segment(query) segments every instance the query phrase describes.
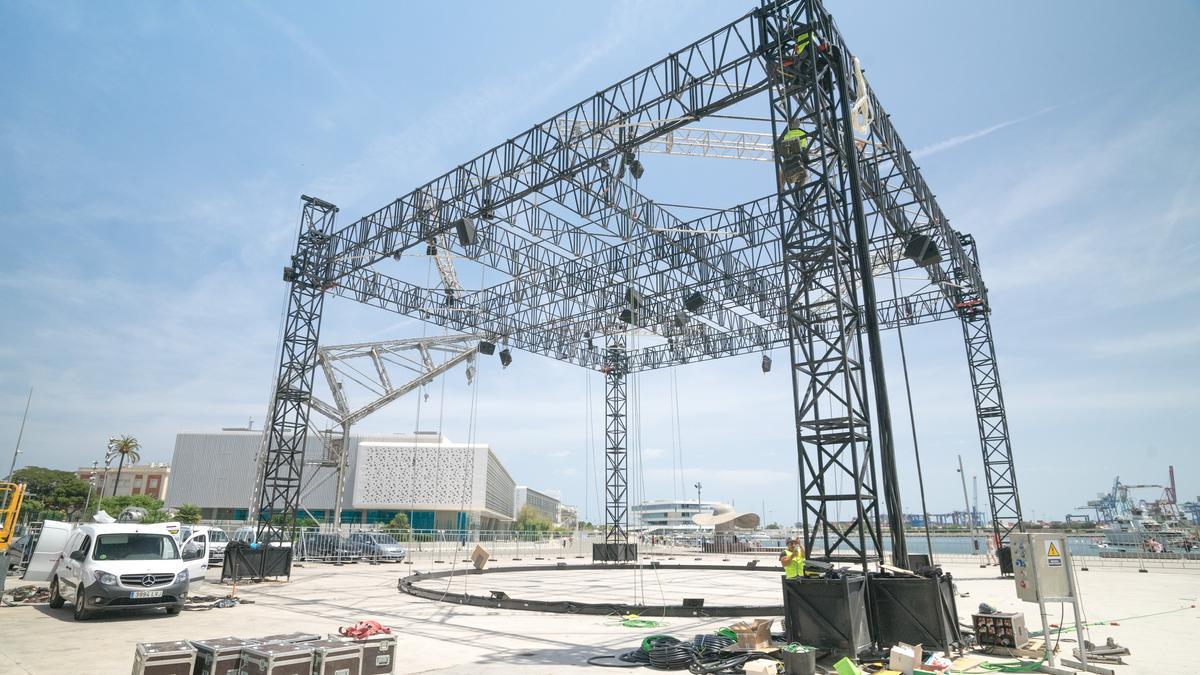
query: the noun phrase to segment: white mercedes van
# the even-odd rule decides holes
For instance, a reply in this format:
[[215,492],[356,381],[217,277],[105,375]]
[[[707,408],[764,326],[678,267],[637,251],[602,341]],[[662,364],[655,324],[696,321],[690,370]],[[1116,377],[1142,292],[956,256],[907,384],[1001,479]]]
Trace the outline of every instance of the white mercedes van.
[[100,610],[122,610],[144,608],[165,608],[168,614],[178,614],[185,604],[190,585],[204,581],[208,563],[207,535],[201,533],[195,534],[180,546],[165,526],[132,523],[84,524],[72,531],[52,571],[50,581],[50,608],[60,608],[68,601],[74,604],[74,619],[83,620]]

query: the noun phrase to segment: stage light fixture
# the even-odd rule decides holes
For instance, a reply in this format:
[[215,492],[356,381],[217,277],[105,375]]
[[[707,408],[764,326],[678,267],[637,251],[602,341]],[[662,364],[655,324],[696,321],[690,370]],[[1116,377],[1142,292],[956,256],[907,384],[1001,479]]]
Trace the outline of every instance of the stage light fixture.
[[495,344],[492,342],[484,340],[486,341],[480,341],[478,347],[478,351],[485,355],[491,355],[495,353]]
[[904,247],[904,255],[915,262],[919,267],[927,267],[941,261],[941,255],[936,243],[931,236],[914,233],[908,237]]
[[499,354],[499,358],[503,368],[507,368],[512,362],[512,358],[511,351],[506,348],[501,350]]
[[762,357],[761,367],[764,374],[770,372],[772,365],[772,359],[768,355],[764,354]]
[[639,159],[634,159],[629,166],[630,175],[631,174],[635,180],[640,180],[644,173],[644,167]]
[[431,243],[427,245],[426,254],[429,256],[437,256],[437,247]]
[[471,218],[465,217],[457,220],[453,223],[455,229],[460,243],[463,247],[472,245],[477,242],[475,221]]
[[694,313],[698,312],[702,307],[706,300],[704,295],[699,292],[694,292],[685,298],[684,302],[684,306],[689,312]]

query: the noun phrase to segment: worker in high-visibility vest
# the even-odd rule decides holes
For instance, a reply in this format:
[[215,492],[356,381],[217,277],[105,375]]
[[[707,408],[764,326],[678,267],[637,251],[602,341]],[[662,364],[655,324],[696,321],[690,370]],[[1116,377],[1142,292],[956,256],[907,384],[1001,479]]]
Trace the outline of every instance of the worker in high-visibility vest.
[[789,128],[781,138],[779,142],[777,151],[780,157],[781,173],[783,181],[790,184],[803,183],[807,175],[808,143],[807,133],[803,130],[798,128]]
[[790,579],[804,576],[804,561],[805,559],[803,550],[798,539],[790,539],[787,543],[787,548],[779,557],[780,563],[784,568],[786,578]]

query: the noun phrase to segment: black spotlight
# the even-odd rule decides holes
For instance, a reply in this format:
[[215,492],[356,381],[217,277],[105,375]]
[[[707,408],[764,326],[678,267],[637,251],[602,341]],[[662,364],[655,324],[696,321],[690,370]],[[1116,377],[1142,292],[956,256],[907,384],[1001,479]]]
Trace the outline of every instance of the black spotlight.
[[495,344],[491,342],[487,341],[481,341],[478,346],[478,351],[485,355],[491,355],[495,353]]
[[630,163],[629,170],[635,180],[640,180],[640,179],[644,173],[644,168],[640,160],[635,159]]
[[762,358],[761,367],[764,374],[770,372],[772,365],[772,359],[768,355],[764,354]]
[[503,368],[507,368],[512,362],[512,357],[510,349],[505,348],[499,352],[499,358]]
[[705,298],[703,294],[699,292],[694,292],[685,298],[684,302],[684,306],[690,313],[695,313],[699,311],[705,302]]
[[426,254],[429,256],[437,256],[437,247],[431,243],[427,245]]
[[636,290],[631,288],[627,289],[626,300],[629,307],[635,310],[639,309],[644,303],[644,297]]
[[913,233],[909,236],[904,248],[904,255],[912,260],[921,267],[927,267],[941,261],[941,255],[933,238],[927,235]]
[[476,233],[475,220],[465,217],[459,219],[453,223],[457,233],[460,244],[464,246],[469,246],[475,244],[477,240]]
[[298,277],[293,267],[284,267],[283,272],[283,280],[286,282],[291,282],[295,281]]
[[629,309],[625,309],[620,312],[619,317],[621,321],[627,324],[633,324],[633,312]]

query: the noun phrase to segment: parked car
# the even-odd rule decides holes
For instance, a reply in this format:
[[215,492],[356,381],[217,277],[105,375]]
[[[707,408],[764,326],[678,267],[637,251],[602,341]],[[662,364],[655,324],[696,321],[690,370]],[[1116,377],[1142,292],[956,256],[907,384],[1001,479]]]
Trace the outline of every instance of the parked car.
[[346,539],[336,534],[328,533],[306,532],[298,539],[296,557],[302,560],[323,560],[330,561],[339,559],[348,562],[355,562],[362,557],[361,547],[350,544]]
[[178,541],[185,541],[193,535],[202,532],[208,534],[209,560],[210,564],[221,564],[223,561],[225,549],[230,540],[227,534],[220,528],[202,525],[182,525],[177,536]]
[[207,534],[195,533],[181,546],[164,526],[132,523],[82,524],[71,532],[51,572],[49,606],[56,609],[73,602],[75,620],[84,620],[100,610],[123,610],[147,608],[163,608],[171,615],[179,614],[186,601],[190,586],[204,582],[208,563]]
[[[257,529],[252,526],[246,526],[237,529],[234,534],[229,540],[242,542],[248,545],[253,545],[257,543]],[[282,543],[283,546],[291,546],[291,541]],[[280,545],[277,541],[274,545]]]
[[406,550],[390,535],[385,533],[357,532],[350,535],[347,539],[348,543],[360,552],[360,557],[377,560],[399,562],[405,558]]

